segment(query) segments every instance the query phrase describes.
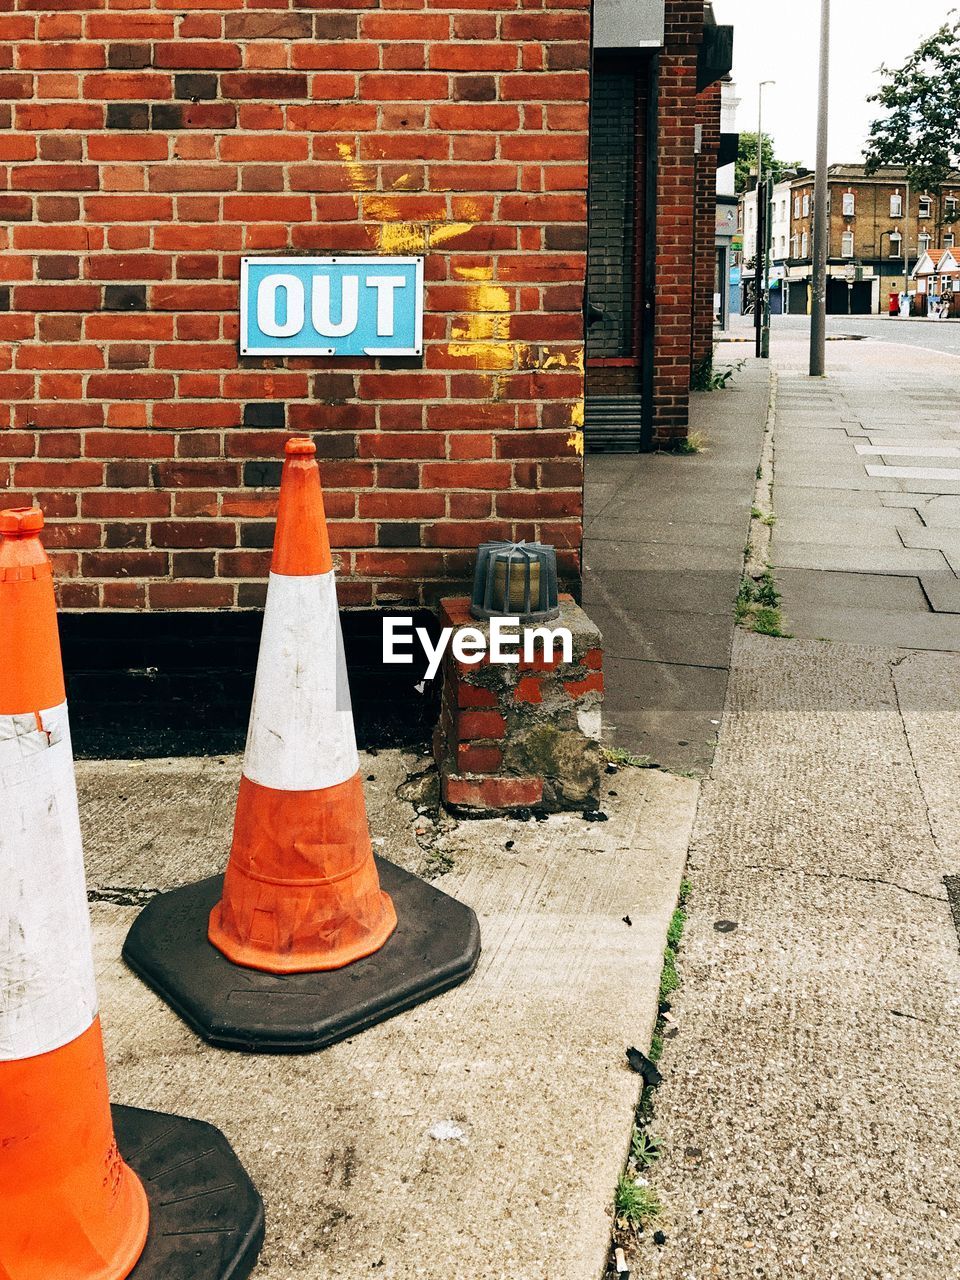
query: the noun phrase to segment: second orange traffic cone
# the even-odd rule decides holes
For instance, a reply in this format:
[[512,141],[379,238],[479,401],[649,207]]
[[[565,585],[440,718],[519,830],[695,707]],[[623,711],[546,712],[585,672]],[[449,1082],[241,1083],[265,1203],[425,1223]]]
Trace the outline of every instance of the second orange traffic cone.
[[224,1047],[269,1051],[319,1048],[401,1011],[467,978],[479,956],[479,929],[473,911],[371,852],[331,559],[314,442],[295,438],[286,445],[277,523],[254,694],[227,874],[154,898],[135,923],[123,948],[126,961],[205,1038]]
[[[212,1248],[199,1251],[193,1275],[209,1280],[250,1274],[262,1234],[262,1204],[222,1136],[207,1125],[128,1108],[110,1108],[95,982],[80,827],[51,566],[39,539],[44,519],[38,507],[0,511],[0,1276],[5,1280],[122,1280],[135,1268],[143,1280],[169,1276],[174,1254],[157,1239],[185,1225],[176,1207],[156,1202],[195,1193],[211,1175],[232,1177],[237,1193],[230,1207],[214,1199],[203,1204],[208,1228],[219,1233]],[[182,1173],[184,1149],[200,1153],[186,1174]],[[156,1193],[149,1205],[144,1182]]]

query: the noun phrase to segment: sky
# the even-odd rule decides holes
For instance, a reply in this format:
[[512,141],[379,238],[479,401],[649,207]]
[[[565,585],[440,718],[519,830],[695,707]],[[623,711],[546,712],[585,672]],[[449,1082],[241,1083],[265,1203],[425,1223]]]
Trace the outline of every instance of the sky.
[[[718,23],[735,25],[733,74],[740,103],[737,120],[739,130],[757,130],[759,81],[773,79],[777,83],[763,89],[763,132],[772,134],[777,158],[814,167],[815,161],[820,5],[817,0],[713,0]],[[865,99],[880,85],[879,65],[900,66],[921,40],[939,27],[959,0],[833,0],[831,7],[831,75],[829,163],[859,162],[876,108]]]

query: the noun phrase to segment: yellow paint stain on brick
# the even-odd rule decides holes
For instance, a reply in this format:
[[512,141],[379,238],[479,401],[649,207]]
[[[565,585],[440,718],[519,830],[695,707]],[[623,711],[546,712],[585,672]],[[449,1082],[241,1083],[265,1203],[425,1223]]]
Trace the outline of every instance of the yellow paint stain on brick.
[[581,430],[571,434],[566,443],[577,455],[584,456],[584,434]]
[[515,354],[512,344],[499,342],[467,342],[463,343],[451,342],[447,349],[451,356],[471,360],[477,369],[509,369],[514,367]]
[[487,281],[492,279],[493,275],[493,266],[462,266],[454,265],[454,271],[457,276],[462,279],[482,281]]
[[337,149],[348,175],[350,183],[354,190],[361,191],[375,190],[376,181],[372,172],[354,159],[352,147],[348,142],[337,143]]
[[473,224],[468,222],[432,225],[429,229],[429,243],[431,247],[443,244],[460,236],[473,229]]
[[412,174],[407,173],[401,175],[391,183],[391,187],[395,189],[403,189],[409,186],[414,180]]
[[458,317],[453,321],[451,332],[454,340],[479,341],[494,339],[502,341],[509,341],[511,319],[510,315],[475,315],[471,314]]
[[470,299],[474,310],[480,312],[505,312],[511,310],[511,303],[510,296],[507,290],[501,287],[492,285],[479,285],[471,291]]
[[427,243],[427,229],[420,224],[397,223],[387,223],[377,228],[377,243],[380,250],[387,254],[424,253]]
[[584,423],[584,401],[581,399],[572,405],[571,410],[571,425],[582,430]]

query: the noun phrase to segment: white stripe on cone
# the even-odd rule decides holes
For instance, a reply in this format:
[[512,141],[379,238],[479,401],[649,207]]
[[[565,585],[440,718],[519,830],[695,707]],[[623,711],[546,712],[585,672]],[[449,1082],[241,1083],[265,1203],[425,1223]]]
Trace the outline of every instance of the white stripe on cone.
[[353,777],[359,767],[333,570],[324,574],[305,576],[270,575],[243,771],[249,780],[274,790],[312,790],[330,787]]
[[18,1060],[58,1049],[87,1031],[97,1013],[89,914],[86,895],[82,843],[66,703],[34,715],[0,716],[0,1061]]

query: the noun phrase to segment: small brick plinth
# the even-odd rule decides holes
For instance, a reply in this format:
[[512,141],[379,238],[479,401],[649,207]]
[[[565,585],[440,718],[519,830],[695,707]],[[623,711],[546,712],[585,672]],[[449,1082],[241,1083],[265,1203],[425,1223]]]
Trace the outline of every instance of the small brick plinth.
[[[478,817],[527,808],[551,811],[593,809],[598,804],[601,769],[602,640],[600,632],[570,596],[560,596],[560,617],[540,627],[568,627],[573,639],[572,661],[562,662],[559,643],[555,648],[557,661],[545,662],[542,642],[538,641],[533,662],[524,662],[521,642],[518,664],[457,661],[449,645],[444,660],[441,716],[434,737],[434,752],[440,773],[442,800],[449,809]],[[489,624],[471,617],[468,597],[455,597],[440,601],[441,626],[477,629],[489,640]]]

